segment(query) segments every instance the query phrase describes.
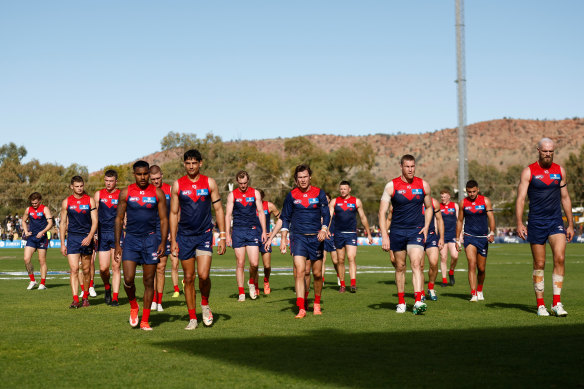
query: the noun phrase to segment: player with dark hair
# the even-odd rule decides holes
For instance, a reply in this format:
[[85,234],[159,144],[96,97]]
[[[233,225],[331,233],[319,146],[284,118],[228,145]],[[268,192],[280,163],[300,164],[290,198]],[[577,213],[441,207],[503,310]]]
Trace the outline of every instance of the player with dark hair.
[[[150,331],[149,319],[154,291],[154,278],[159,258],[165,253],[168,230],[168,223],[165,194],[162,190],[149,183],[150,169],[149,164],[145,161],[140,160],[133,164],[133,171],[135,182],[120,192],[115,225],[115,261],[122,261],[124,280],[124,288],[130,302],[130,325],[135,328],[139,323],[142,330]],[[142,319],[138,322],[139,306],[136,299],[135,274],[138,265],[142,265],[144,290]],[[124,217],[126,218],[126,226],[123,247],[123,251],[120,244]],[[156,234],[156,225],[159,218],[161,235]]]
[[200,169],[203,165],[203,160],[199,150],[188,150],[183,157],[186,175],[174,182],[172,186],[170,220],[171,252],[181,260],[184,276],[184,292],[190,321],[185,330],[193,330],[197,328],[196,305],[196,296],[194,284],[195,276],[195,264],[199,280],[199,287],[201,294],[201,305],[203,324],[209,326],[213,324],[213,317],[209,304],[211,285],[209,274],[212,260],[213,228],[211,213],[211,206],[215,212],[215,217],[219,230],[218,255],[224,255],[226,245],[225,218],[217,185],[214,179],[200,174]]
[[[542,138],[538,144],[538,161],[528,166],[522,171],[518,191],[516,206],[517,231],[520,238],[529,240],[533,258],[533,283],[537,305],[537,314],[541,316],[550,316],[544,304],[544,272],[546,257],[546,240],[550,244],[553,260],[552,284],[553,288],[553,300],[551,308],[552,313],[557,316],[566,316],[567,312],[561,302],[561,294],[565,273],[565,257],[566,243],[571,241],[574,235],[574,228],[570,196],[567,187],[566,169],[552,162],[555,148],[554,142],[548,138]],[[527,229],[523,223],[524,206],[526,197],[530,199]],[[565,229],[562,216],[563,208],[568,224]]]
[[30,206],[26,210],[22,218],[23,237],[27,241],[24,250],[24,260],[26,269],[30,279],[27,289],[31,291],[37,284],[34,275],[34,268],[31,259],[35,251],[38,251],[41,279],[38,289],[42,290],[46,289],[47,266],[46,261],[46,255],[49,242],[47,236],[47,232],[53,227],[53,218],[49,208],[41,204],[42,196],[39,192],[34,192],[28,198]]
[[[458,251],[456,245],[456,240],[462,238],[456,236],[456,225],[459,211],[459,207],[457,203],[451,201],[450,191],[447,188],[440,191],[440,210],[444,224],[444,246],[440,249],[442,282],[441,286],[454,285],[455,281],[454,270],[455,270],[458,258]],[[451,260],[449,269],[448,271],[448,256],[449,252]],[[448,281],[446,276],[448,273]]]
[[288,232],[291,228],[290,249],[293,257],[295,272],[295,290],[297,298],[298,313],[295,318],[302,318],[306,317],[305,292],[306,288],[305,279],[305,271],[307,260],[311,260],[311,266],[314,279],[314,289],[315,297],[313,311],[314,315],[321,315],[322,269],[323,248],[330,220],[330,214],[325,193],[322,189],[310,185],[312,172],[309,166],[301,164],[295,168],[294,176],[296,187],[286,196],[280,218],[282,223],[278,222],[265,244],[266,248],[270,246],[272,240],[281,229],[281,252],[285,254]]
[[[272,249],[270,245],[267,249],[263,243],[259,248],[260,253],[262,258],[264,273],[264,278],[263,282],[264,288],[264,294],[268,296],[271,292],[270,282],[271,268],[271,255]],[[258,189],[262,203],[263,210],[265,219],[266,230],[266,234],[270,233],[270,215],[272,214],[277,219],[279,218],[280,212],[275,205],[271,202],[265,200],[265,194],[262,189]],[[258,228],[260,225],[259,219],[262,215],[258,215]]]
[[[388,183],[385,187],[380,201],[379,218],[379,223],[382,236],[382,250],[387,251],[392,250],[395,260],[394,264],[396,283],[398,295],[397,313],[406,313],[405,294],[405,284],[406,254],[410,259],[415,299],[413,314],[420,314],[427,309],[427,305],[421,300],[424,293],[424,276],[423,271],[424,251],[424,245],[433,216],[431,212],[423,212],[425,206],[427,210],[432,207],[431,192],[430,185],[424,180],[415,176],[415,159],[412,155],[406,154],[400,160],[401,175]],[[387,212],[391,204],[393,208],[390,231],[388,235]]]
[[[172,278],[174,285],[175,294],[178,290],[178,258],[172,255],[170,251],[170,240],[168,235],[167,240],[166,249],[163,255],[160,256],[154,281],[155,285],[155,290],[151,307],[152,310],[163,311],[162,303],[165,281],[165,273],[168,256],[170,255],[172,263]],[[157,188],[161,189],[165,195],[167,213],[167,217],[169,217],[170,211],[171,191],[171,187],[168,183],[163,183],[163,173],[161,169],[158,165],[152,165],[150,168],[150,182]],[[156,233],[159,237],[161,233],[160,222],[158,218],[156,226]],[[176,268],[176,275],[174,273]]]
[[337,254],[337,270],[340,280],[340,288],[339,292],[344,292],[346,287],[345,280],[345,255],[349,263],[350,287],[350,292],[355,293],[357,289],[356,284],[356,272],[357,268],[356,264],[357,242],[357,215],[358,213],[368,239],[369,244],[372,244],[373,240],[365,213],[364,213],[361,200],[351,195],[351,187],[349,181],[344,180],[340,182],[339,187],[340,196],[332,200],[329,205],[336,231],[334,238]]
[[[460,236],[464,232],[464,247],[468,262],[468,277],[471,290],[471,302],[484,301],[483,286],[486,274],[486,262],[488,251],[488,243],[494,242],[495,228],[495,221],[492,205],[490,199],[479,194],[479,189],[478,184],[475,180],[471,180],[466,183],[467,197],[460,202],[459,206],[460,210],[457,222],[456,236]],[[460,249],[461,242],[457,240],[457,248]]]
[[[115,221],[120,191],[116,186],[117,185],[118,173],[114,170],[110,169],[105,172],[104,177],[105,188],[95,193],[94,199],[97,209],[98,216],[97,249],[99,263],[100,275],[104,283],[105,293],[104,301],[107,305],[118,306],[119,304],[118,299],[121,277],[120,263],[114,260],[115,245]],[[111,264],[113,276],[113,286],[110,282],[110,264]]]
[[[228,194],[225,216],[226,244],[234,248],[236,259],[236,280],[238,288],[238,301],[245,302],[244,279],[245,256],[247,252],[249,263],[249,293],[251,300],[256,299],[259,294],[258,277],[259,247],[266,241],[266,231],[265,218],[258,218],[264,211],[260,193],[249,185],[250,178],[248,172],[241,170],[236,175],[238,187]],[[233,231],[230,229],[233,222]],[[258,220],[260,225],[258,229]]]
[[[93,239],[98,226],[98,219],[95,201],[85,192],[84,185],[84,179],[80,176],[74,176],[71,180],[70,188],[74,193],[62,201],[60,220],[60,229],[61,251],[62,255],[68,258],[70,269],[70,282],[73,295],[73,301],[69,308],[78,308],[80,305],[77,293],[79,285],[79,263],[81,262],[83,272],[83,276],[85,285],[90,285],[90,265],[92,258],[94,246]],[[89,291],[85,289],[82,299],[82,307],[89,307]]]

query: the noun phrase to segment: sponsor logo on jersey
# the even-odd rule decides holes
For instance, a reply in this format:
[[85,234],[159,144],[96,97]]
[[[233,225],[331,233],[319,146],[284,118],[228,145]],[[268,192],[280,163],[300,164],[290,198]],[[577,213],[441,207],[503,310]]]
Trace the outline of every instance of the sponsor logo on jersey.
[[423,190],[421,189],[412,189],[412,194],[417,195],[421,195],[423,194]]
[[156,197],[143,197],[142,199],[143,203],[148,204],[155,204],[156,202]]
[[555,180],[559,180],[561,179],[561,175],[559,174],[550,174],[550,179]]
[[309,204],[317,204],[319,203],[319,199],[317,198],[309,198],[308,201]]
[[204,188],[206,189],[197,189],[196,191],[196,195],[199,196],[207,196],[209,194],[208,189]]
[[82,210],[88,210],[90,209],[90,205],[86,204],[81,204],[80,206],[79,204],[79,209]]

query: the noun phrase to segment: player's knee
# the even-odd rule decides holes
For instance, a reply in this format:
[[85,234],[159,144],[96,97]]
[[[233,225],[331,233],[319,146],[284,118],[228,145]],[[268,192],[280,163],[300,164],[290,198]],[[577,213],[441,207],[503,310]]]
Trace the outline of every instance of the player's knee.
[[127,288],[135,288],[134,280],[132,279],[130,279],[124,278],[124,287]]
[[195,279],[194,275],[189,275],[185,274],[184,277],[183,282],[184,280],[184,284],[194,284],[194,279]]

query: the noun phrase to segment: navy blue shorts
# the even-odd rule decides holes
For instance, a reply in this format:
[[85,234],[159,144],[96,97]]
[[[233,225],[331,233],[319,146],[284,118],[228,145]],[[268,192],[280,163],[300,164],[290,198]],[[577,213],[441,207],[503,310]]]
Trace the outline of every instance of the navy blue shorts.
[[69,233],[66,242],[67,254],[93,255],[94,245],[93,239],[88,246],[82,246],[81,243],[88,235],[82,234]]
[[159,243],[158,236],[154,233],[142,236],[138,236],[130,234],[126,234],[122,251],[122,261],[131,261],[136,262],[141,265],[152,265],[160,263],[157,255],[157,251]]
[[324,245],[323,247],[325,252],[331,252],[336,251],[335,238],[335,234],[331,234],[331,238],[328,238],[324,240]]
[[268,249],[269,250],[266,250],[264,244],[260,244],[259,249],[259,250],[261,254],[270,253],[272,252],[272,246],[270,245]]
[[109,232],[99,232],[98,235],[98,244],[97,251],[110,251],[111,249],[115,249],[115,235],[113,231]]
[[394,229],[396,228],[390,230],[389,236],[390,240],[390,250],[395,252],[396,251],[405,251],[408,245],[417,245],[422,247],[420,248],[424,248],[424,238],[423,234],[419,234],[421,229]]
[[293,256],[302,256],[309,260],[322,260],[323,256],[324,242],[320,242],[317,235],[310,235],[294,234],[290,239],[290,246],[291,252]]
[[465,234],[464,237],[464,246],[465,248],[470,245],[475,246],[477,249],[477,253],[485,258],[487,258],[488,250],[488,238],[484,237],[478,237],[470,236]]
[[429,233],[426,239],[424,246],[424,250],[427,250],[431,248],[438,248],[438,243],[439,239],[437,234],[434,232],[430,233]]
[[340,249],[348,245],[353,246],[357,246],[357,233],[345,232],[336,232],[334,238],[334,242],[336,247]]
[[47,249],[49,245],[49,241],[45,233],[41,238],[36,238],[36,234],[34,234],[27,238],[26,243],[26,247],[31,247],[37,249],[41,249],[45,250]]
[[[179,249],[178,258],[181,260],[186,260],[194,258],[198,255],[212,255],[213,234],[211,229],[210,229],[201,234],[185,236],[186,235],[177,234],[177,242]],[[207,254],[197,254],[197,252],[203,252]]]
[[444,237],[444,243],[456,243],[455,241],[456,239],[456,235],[455,237],[456,232],[452,232],[452,233],[445,232]]
[[562,219],[553,219],[551,220],[542,220],[544,221],[536,220],[534,221],[530,220],[527,225],[527,241],[532,244],[545,244],[549,236],[556,234],[566,234],[563,221]]
[[[171,250],[170,239],[167,239],[166,245],[166,249],[162,256],[168,256],[171,254]],[[162,243],[161,242],[161,235],[160,231],[157,231],[156,233],[158,240],[158,244]]]
[[235,227],[231,233],[232,245],[233,248],[239,248],[249,246],[260,246],[261,242],[261,236],[260,229],[256,228],[247,228]]

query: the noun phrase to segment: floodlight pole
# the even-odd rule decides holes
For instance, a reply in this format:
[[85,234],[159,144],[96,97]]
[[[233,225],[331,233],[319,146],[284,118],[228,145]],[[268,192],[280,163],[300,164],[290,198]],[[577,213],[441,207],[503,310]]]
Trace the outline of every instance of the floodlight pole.
[[457,59],[457,76],[458,114],[458,145],[459,149],[458,190],[458,197],[460,201],[464,196],[466,183],[468,179],[468,165],[467,156],[466,133],[466,93],[465,58],[464,20],[464,0],[455,0],[456,6],[456,37]]

